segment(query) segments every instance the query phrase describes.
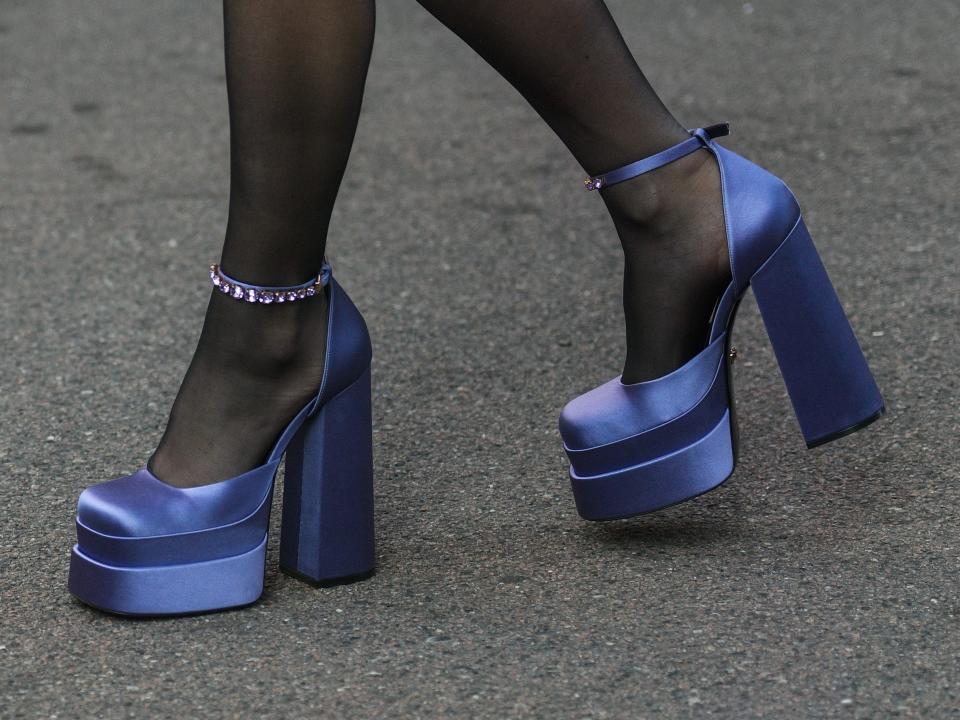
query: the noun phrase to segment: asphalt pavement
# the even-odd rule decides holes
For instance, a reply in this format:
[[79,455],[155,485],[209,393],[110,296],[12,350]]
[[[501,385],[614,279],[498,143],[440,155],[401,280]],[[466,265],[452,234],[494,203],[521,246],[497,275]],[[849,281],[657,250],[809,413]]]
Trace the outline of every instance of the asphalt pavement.
[[719,490],[654,516],[600,525],[583,522],[575,513],[555,421],[566,400],[616,375],[623,353],[619,245],[597,196],[582,191],[580,168],[521,98],[462,42],[409,0],[380,0],[375,52],[358,137],[330,234],[335,271],[367,318],[374,340],[378,574],[367,582],[320,591],[277,572],[277,536],[271,537],[264,597],[250,609],[182,619],[131,622],[80,606],[65,590],[76,497],[83,487],[139,468],[155,445],[197,336],[208,291],[206,271],[222,240],[227,211],[228,132],[218,1],[0,0],[0,717],[5,718],[835,718],[950,718],[960,716],[957,413],[960,60],[957,2],[619,1],[610,4],[643,68],[675,113],[690,127],[728,119],[734,131],[726,144],[784,177],[802,201],[808,223],[886,397],[889,415],[869,429],[811,452],[805,449],[751,297],[738,316],[736,377],[742,444],[737,474]]

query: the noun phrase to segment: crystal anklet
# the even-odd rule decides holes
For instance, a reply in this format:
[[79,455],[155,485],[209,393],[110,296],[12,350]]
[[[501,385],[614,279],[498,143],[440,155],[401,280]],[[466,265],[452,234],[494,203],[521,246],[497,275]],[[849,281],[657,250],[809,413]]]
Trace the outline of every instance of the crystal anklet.
[[325,264],[319,275],[304,283],[293,286],[260,286],[242,282],[228,276],[221,270],[219,264],[212,264],[209,270],[209,274],[212,284],[223,293],[235,299],[252,303],[266,304],[291,302],[311,297],[322,292],[324,284],[324,278],[329,272],[329,265]]

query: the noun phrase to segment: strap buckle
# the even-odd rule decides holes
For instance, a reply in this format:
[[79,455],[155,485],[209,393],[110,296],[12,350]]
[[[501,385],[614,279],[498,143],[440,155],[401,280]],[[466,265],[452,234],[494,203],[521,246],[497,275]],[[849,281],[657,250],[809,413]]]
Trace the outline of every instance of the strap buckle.
[[708,126],[704,128],[691,129],[690,132],[705,141],[729,135],[730,129],[729,123],[725,122]]

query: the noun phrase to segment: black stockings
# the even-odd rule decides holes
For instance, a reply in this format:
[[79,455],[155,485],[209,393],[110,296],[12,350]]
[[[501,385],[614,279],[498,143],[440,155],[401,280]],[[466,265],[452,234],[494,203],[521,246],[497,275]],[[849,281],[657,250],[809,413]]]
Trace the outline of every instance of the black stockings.
[[[418,0],[425,8],[468,43],[527,99],[590,175],[610,170],[654,153],[688,137],[657,96],[633,58],[603,0],[485,0]],[[625,257],[624,290],[627,348],[623,382],[635,382],[659,377],[680,366],[702,348],[712,307],[729,280],[718,171],[714,160],[702,150],[650,174],[607,189],[601,193],[617,229]]]
[[[327,226],[355,133],[373,40],[374,0],[224,0],[224,22],[227,82],[230,118],[230,209],[221,259],[224,272],[246,282],[269,285],[299,284],[319,272],[324,256]],[[317,390],[322,378],[327,304],[322,296],[282,306],[246,304],[214,292],[210,299],[198,347],[173,406],[167,428],[149,467],[160,479],[178,486],[203,485],[235,475],[261,464],[280,431]]]
[[[349,154],[361,104],[374,30],[374,0],[223,0],[231,137],[230,210],[221,261],[225,272],[247,282],[273,285],[302,283],[319,270],[324,254],[327,225]],[[475,49],[527,99],[590,174],[609,170],[668,147],[687,136],[645,80],[602,0],[419,0],[422,5]],[[198,347],[172,409],[168,427],[150,464],[157,477],[177,486],[204,485],[248,470],[261,462],[281,429],[316,390],[321,380],[326,306],[322,297],[278,307],[246,304],[212,293]],[[625,253],[624,298],[627,338],[624,382],[651,379],[673,370],[701,349],[711,308],[728,279],[717,167],[708,154],[701,151],[645,176],[602,191]]]

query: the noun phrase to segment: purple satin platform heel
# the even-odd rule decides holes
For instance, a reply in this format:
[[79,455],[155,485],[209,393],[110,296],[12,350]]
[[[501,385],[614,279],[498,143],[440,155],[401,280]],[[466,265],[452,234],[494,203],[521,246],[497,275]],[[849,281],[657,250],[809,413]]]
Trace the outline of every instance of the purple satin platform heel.
[[805,226],[796,199],[783,182],[760,167],[715,143],[715,138],[728,134],[726,123],[692,131],[688,139],[653,156],[585,181],[586,189],[595,190],[636,177],[702,148],[713,154],[719,166],[732,281],[719,300],[712,319],[706,348],[678,369],[659,379],[624,385],[618,377],[570,401],[561,413],[560,431],[570,463],[570,477],[578,513],[587,520],[619,519],[653,511],[693,498],[718,486],[732,474],[736,460],[736,430],[729,368],[735,356],[730,347],[730,333],[740,299],[749,285],[753,291],[808,448],[818,446],[864,427],[884,414],[884,403],[848,321]]
[[368,331],[360,314],[325,264],[319,277],[295,287],[261,287],[233,280],[213,265],[211,275],[214,285],[237,300],[265,304],[301,301],[325,291],[329,305],[324,375],[318,393],[294,418],[278,438],[264,465],[215,484],[180,489],[160,481],[145,467],[131,475],[90,487],[80,495],[76,519],[77,541],[70,558],[69,591],[83,602],[102,610],[120,614],[157,616],[205,612],[250,604],[261,597],[274,479],[282,458],[286,457],[280,548],[280,569],[317,585],[328,585],[362,579],[375,571],[370,369],[371,347]]

